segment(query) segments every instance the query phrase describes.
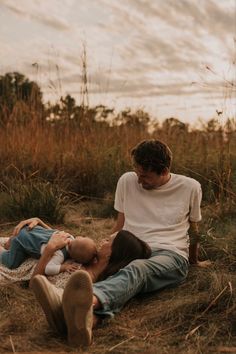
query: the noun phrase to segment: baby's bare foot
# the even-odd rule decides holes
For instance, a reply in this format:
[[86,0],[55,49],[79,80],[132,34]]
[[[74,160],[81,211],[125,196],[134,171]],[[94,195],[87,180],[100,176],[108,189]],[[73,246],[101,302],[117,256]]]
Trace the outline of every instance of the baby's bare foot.
[[11,243],[13,236],[9,237],[9,238],[4,245],[4,248],[7,250],[11,249],[10,248]]

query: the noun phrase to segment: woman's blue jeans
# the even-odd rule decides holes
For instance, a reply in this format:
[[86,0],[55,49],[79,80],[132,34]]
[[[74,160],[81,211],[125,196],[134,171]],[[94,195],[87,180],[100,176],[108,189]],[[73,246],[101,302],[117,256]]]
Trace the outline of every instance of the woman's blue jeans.
[[95,283],[93,287],[93,293],[99,300],[103,308],[94,311],[95,314],[100,315],[106,315],[112,317],[115,313],[119,312],[126,302],[137,294],[146,293],[163,289],[168,287],[172,287],[176,286],[185,280],[188,272],[188,261],[183,257],[172,251],[159,249],[154,251],[149,259],[139,259],[132,262],[115,274],[102,281]]

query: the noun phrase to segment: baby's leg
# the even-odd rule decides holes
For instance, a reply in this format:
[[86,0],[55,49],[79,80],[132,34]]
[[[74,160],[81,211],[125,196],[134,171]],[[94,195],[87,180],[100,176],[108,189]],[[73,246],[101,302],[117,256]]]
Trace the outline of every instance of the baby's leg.
[[27,257],[28,257],[24,249],[18,241],[17,238],[13,238],[11,243],[10,250],[7,250],[2,247],[1,246],[0,253],[0,263],[4,265],[8,268],[10,269],[14,269],[20,266]]

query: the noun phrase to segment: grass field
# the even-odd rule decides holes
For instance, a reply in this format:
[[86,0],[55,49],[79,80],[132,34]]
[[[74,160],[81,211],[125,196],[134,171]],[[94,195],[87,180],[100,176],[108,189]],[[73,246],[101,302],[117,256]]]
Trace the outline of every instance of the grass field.
[[[93,344],[85,353],[139,353],[182,354],[236,353],[236,303],[235,299],[236,277],[235,215],[236,199],[236,128],[235,119],[230,119],[223,124],[218,117],[199,127],[191,127],[174,118],[167,119],[161,124],[157,121],[151,122],[145,112],[123,112],[116,116],[113,125],[95,119],[97,110],[82,106],[71,106],[71,97],[54,105],[52,112],[60,112],[58,120],[47,121],[46,117],[49,112],[40,102],[28,101],[10,95],[6,92],[5,102],[0,102],[0,236],[9,236],[14,225],[24,218],[38,216],[56,226],[75,234],[88,235],[98,242],[110,232],[114,217],[113,203],[115,187],[120,175],[131,168],[130,152],[132,147],[143,139],[156,138],[164,141],[170,146],[174,156],[172,171],[195,178],[201,183],[203,191],[203,221],[201,227],[202,238],[201,259],[211,259],[212,267],[205,269],[191,268],[186,282],[177,288],[135,298],[108,324],[104,324],[94,331]],[[68,352],[73,350],[67,346],[65,339],[59,338],[50,331],[42,312],[27,284],[0,284],[0,352]],[[108,107],[103,107],[105,113],[109,112]],[[67,102],[60,111],[62,102]]]
[[[93,344],[83,353],[164,353],[173,354],[218,353],[236,352],[236,301],[235,297],[236,277],[235,236],[236,220],[231,217],[212,218],[211,208],[203,208],[204,220],[201,227],[203,238],[201,259],[211,259],[213,263],[211,268],[206,269],[190,268],[188,280],[176,289],[167,289],[161,292],[138,297],[130,301],[125,307],[122,312],[109,322],[102,325],[94,330]],[[36,301],[31,290],[27,288],[27,284],[0,285],[0,352],[69,352],[74,350],[67,346],[66,338],[58,338],[56,334],[52,333],[39,306]],[[98,242],[109,233],[113,222],[113,218],[100,218],[87,217],[89,209],[93,214],[100,206],[90,202],[86,202],[77,209],[66,214],[65,223],[56,226],[75,234],[88,235]],[[1,226],[1,236],[10,236],[13,225]]]

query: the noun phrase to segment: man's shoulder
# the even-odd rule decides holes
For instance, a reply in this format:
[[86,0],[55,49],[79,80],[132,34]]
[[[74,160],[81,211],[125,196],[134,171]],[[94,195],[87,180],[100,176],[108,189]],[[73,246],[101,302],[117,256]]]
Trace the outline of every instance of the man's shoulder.
[[183,175],[178,174],[174,174],[174,176],[176,183],[180,183],[186,186],[192,187],[193,188],[197,188],[201,187],[200,183],[195,179],[194,178]]
[[122,175],[121,176],[119,180],[122,181],[127,182],[125,181],[130,181],[138,179],[137,178],[137,176],[135,172],[129,171],[131,172],[127,172]]

